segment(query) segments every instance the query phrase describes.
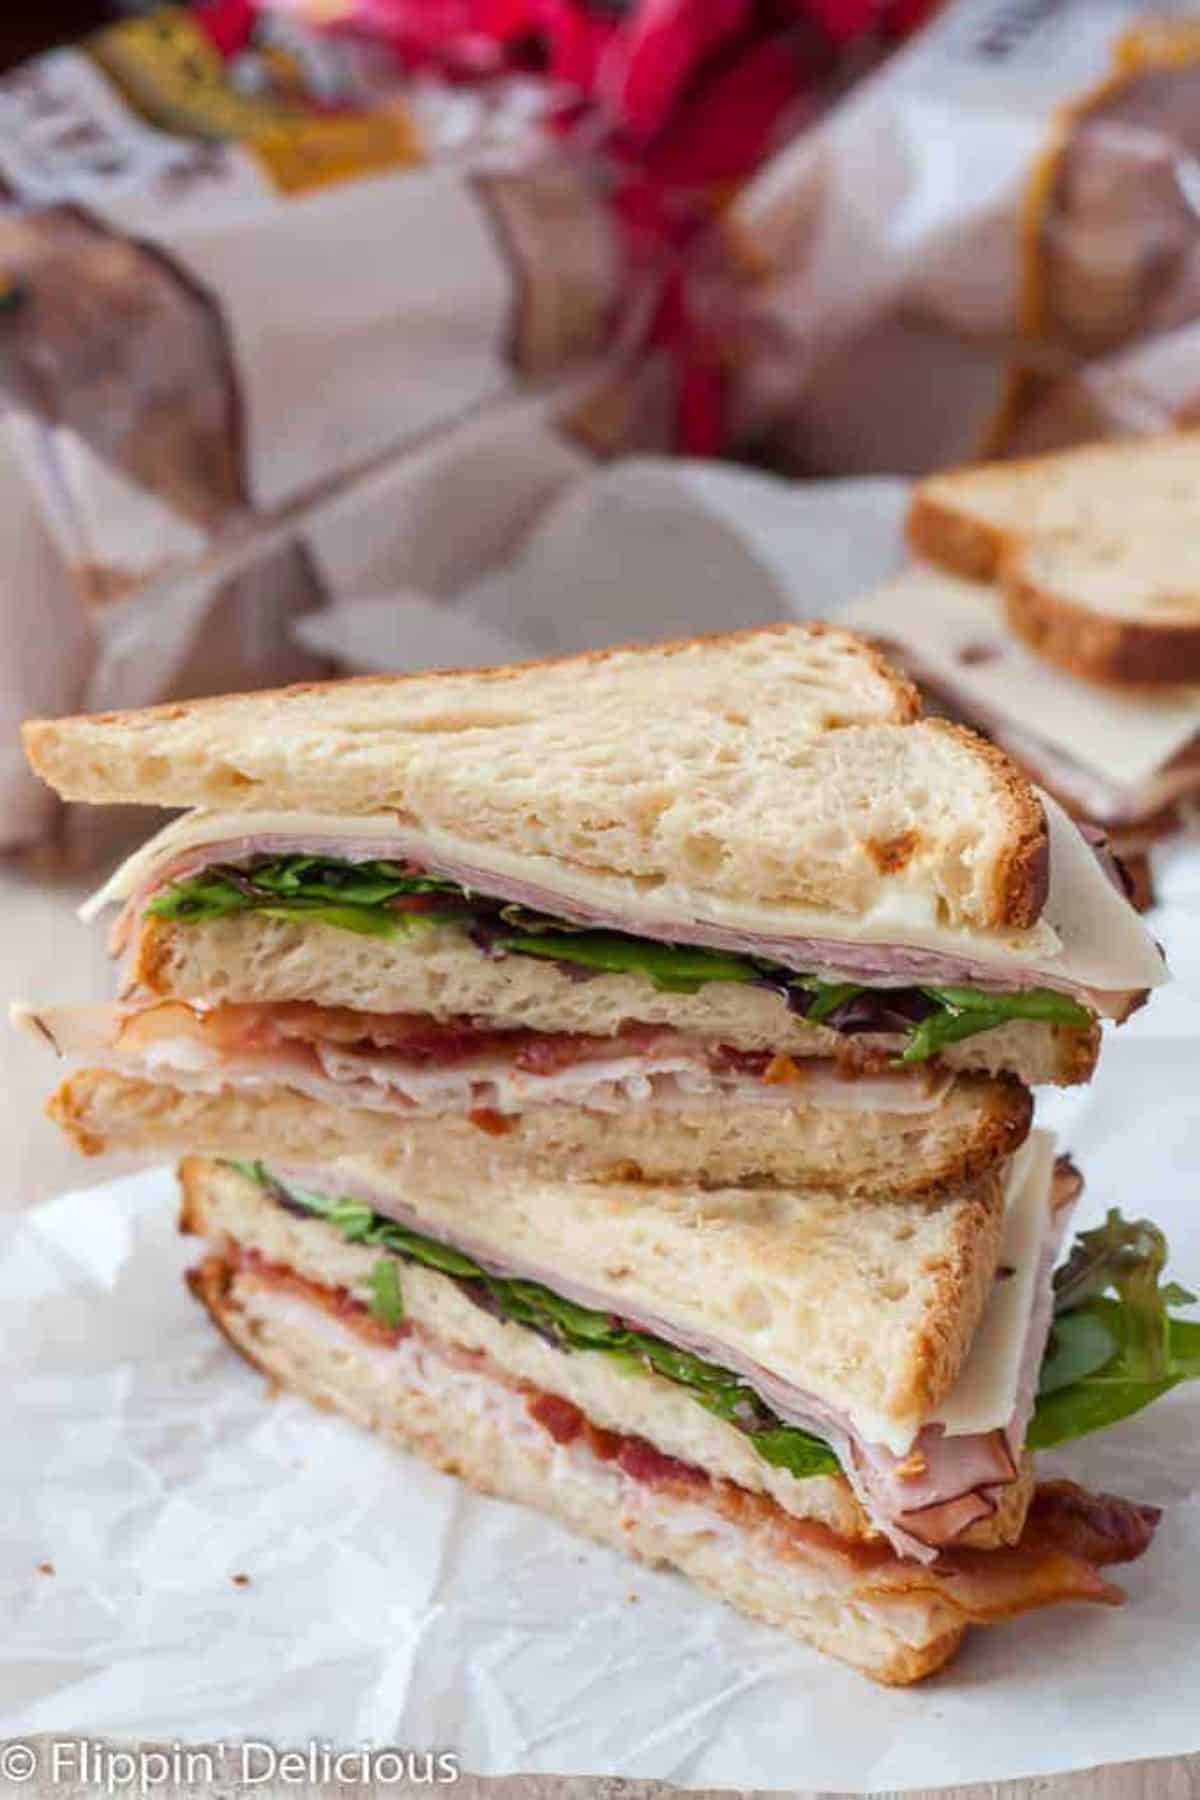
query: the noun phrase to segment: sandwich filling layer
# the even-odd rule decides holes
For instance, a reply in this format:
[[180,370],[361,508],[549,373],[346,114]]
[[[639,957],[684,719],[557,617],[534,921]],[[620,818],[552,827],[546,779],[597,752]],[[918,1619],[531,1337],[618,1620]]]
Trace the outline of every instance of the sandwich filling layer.
[[749,907],[618,876],[598,877],[536,857],[470,849],[443,833],[419,832],[393,817],[192,814],[170,826],[125,865],[90,905],[127,901],[116,942],[128,944],[143,911],[181,923],[256,910],[379,935],[420,932],[434,922],[462,929],[486,956],[541,956],[579,973],[632,969],[665,988],[688,993],[711,981],[774,985],[806,1019],[840,1022],[852,1000],[862,1010],[876,991],[901,1014],[909,1060],[1012,1018],[1031,1017],[1083,1027],[1090,1012],[1123,1017],[1145,989],[1166,979],[1160,955],[1065,814],[1046,797],[1051,849],[1050,892],[1041,921],[1025,932],[971,932],[938,924],[929,895],[898,878],[868,917],[845,916],[781,906]]
[[1080,1184],[1066,1167],[1053,1168],[1053,1141],[1038,1133],[1013,1164],[1002,1261],[966,1364],[945,1403],[919,1429],[888,1445],[867,1435],[860,1420],[748,1355],[741,1347],[642,1305],[636,1308],[558,1273],[499,1253],[495,1245],[463,1231],[433,1235],[418,1210],[359,1181],[352,1193],[329,1191],[331,1171],[236,1165],[273,1202],[298,1217],[322,1220],[349,1241],[381,1252],[369,1275],[372,1300],[384,1322],[404,1317],[404,1262],[439,1272],[484,1310],[545,1337],[569,1355],[602,1353],[626,1374],[642,1369],[684,1387],[694,1401],[745,1434],[758,1457],[799,1477],[842,1474],[874,1527],[903,1554],[926,1560],[997,1509],[1017,1475],[1050,1319],[1050,1274],[1067,1212]]
[[483,1027],[468,1017],[439,1020],[420,1014],[374,1014],[302,1003],[230,1004],[211,1007],[166,1001],[143,1006],[18,1009],[16,1018],[46,1038],[61,1056],[98,1056],[108,1068],[192,1090],[286,1086],[316,1098],[401,1114],[466,1113],[485,1130],[530,1107],[558,1103],[609,1113],[639,1106],[690,1108],[711,1101],[780,1108],[815,1106],[849,1112],[918,1115],[936,1112],[953,1078],[931,1069],[848,1070],[832,1059],[799,1058],[699,1039],[666,1026],[626,1024],[612,1036]]

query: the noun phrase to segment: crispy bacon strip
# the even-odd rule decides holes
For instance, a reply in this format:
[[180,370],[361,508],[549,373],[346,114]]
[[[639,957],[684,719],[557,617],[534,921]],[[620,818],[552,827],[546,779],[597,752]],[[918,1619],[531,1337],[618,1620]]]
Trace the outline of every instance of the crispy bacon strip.
[[167,1001],[135,1012],[122,1024],[121,1044],[129,1049],[177,1039],[194,1040],[224,1054],[271,1049],[288,1042],[312,1046],[324,1044],[391,1054],[399,1064],[446,1067],[496,1054],[510,1056],[516,1067],[537,1074],[550,1074],[579,1063],[621,1052],[644,1053],[688,1039],[670,1028],[627,1022],[615,1037],[480,1026],[467,1016],[444,1020],[420,1013],[378,1013],[306,1002],[225,1003],[202,1010],[186,1003]]
[[1104,1493],[1094,1494],[1075,1483],[1063,1480],[1038,1484],[1028,1515],[1023,1541],[1034,1541],[1070,1552],[1100,1566],[1135,1561],[1148,1549],[1162,1516],[1162,1509]]

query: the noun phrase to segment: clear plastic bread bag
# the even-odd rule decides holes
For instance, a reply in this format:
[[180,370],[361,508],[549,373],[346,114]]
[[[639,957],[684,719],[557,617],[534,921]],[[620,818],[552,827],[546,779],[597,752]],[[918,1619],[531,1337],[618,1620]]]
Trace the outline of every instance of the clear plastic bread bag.
[[1149,10],[1134,0],[952,0],[934,20],[813,130],[776,155],[740,192],[695,263],[692,301],[720,346],[729,371],[728,448],[796,473],[917,473],[964,461],[1052,448],[1103,435],[1161,430],[1200,418],[1200,9],[1193,4]]
[[37,58],[0,79],[0,500],[17,552],[0,613],[0,849],[44,838],[51,814],[23,771],[13,725],[29,714],[263,685],[328,667],[289,639],[286,622],[319,603],[305,559],[284,549],[290,527],[314,502],[505,401],[552,386],[608,349],[639,304],[638,272],[592,170],[559,153],[518,82],[481,97],[422,82],[407,90],[358,43],[317,39],[285,21],[260,17],[245,43],[222,42],[219,9],[167,7],[112,25],[78,45]]

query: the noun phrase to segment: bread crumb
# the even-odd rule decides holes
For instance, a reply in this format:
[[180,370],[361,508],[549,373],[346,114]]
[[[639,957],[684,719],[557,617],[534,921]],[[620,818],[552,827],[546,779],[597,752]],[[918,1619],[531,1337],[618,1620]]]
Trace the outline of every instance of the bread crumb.
[[990,663],[1000,658],[1002,651],[996,644],[982,642],[974,642],[963,645],[957,652],[957,660],[965,666],[972,667]]
[[772,1057],[762,1075],[763,1082],[768,1085],[784,1085],[799,1084],[809,1079],[808,1072],[802,1069],[792,1057],[784,1053],[777,1053]]
[[901,872],[915,855],[921,844],[920,833],[911,828],[888,839],[866,839],[865,848],[881,874],[892,874]]
[[43,1560],[37,1566],[37,1570],[41,1575],[52,1576],[56,1574],[56,1569],[54,1564],[48,1560]]
[[250,1585],[251,1579],[249,1575],[242,1572],[234,1574],[231,1578],[234,1585],[241,1587],[246,1587]]

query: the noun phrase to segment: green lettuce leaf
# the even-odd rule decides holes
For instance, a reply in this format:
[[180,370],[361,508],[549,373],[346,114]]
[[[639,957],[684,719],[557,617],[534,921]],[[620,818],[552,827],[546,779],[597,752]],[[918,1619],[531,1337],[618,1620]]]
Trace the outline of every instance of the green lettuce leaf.
[[770,1465],[783,1468],[796,1477],[802,1479],[814,1476],[840,1474],[840,1466],[834,1453],[824,1441],[788,1426],[754,1431],[749,1434],[756,1451]]
[[791,985],[812,996],[804,1010],[804,1016],[810,1023],[821,1024],[841,1005],[867,990],[862,985],[851,983],[826,983],[814,977],[800,977],[794,979]]
[[463,892],[456,884],[428,876],[409,874],[399,866],[385,861],[361,863],[290,854],[269,859],[240,870],[219,865],[169,884],[151,898],[146,909],[151,915],[190,924],[252,910],[280,919],[301,917],[365,935],[385,936],[408,935],[460,914],[410,913],[388,909],[388,902],[402,895],[444,893],[459,899]]
[[332,1197],[279,1181],[262,1162],[234,1162],[231,1166],[275,1196],[284,1206],[320,1217],[350,1242],[370,1245],[390,1253],[373,1266],[369,1280],[369,1311],[387,1325],[397,1326],[405,1316],[395,1258],[415,1262],[457,1280],[469,1296],[510,1321],[533,1329],[566,1351],[603,1353],[626,1373],[649,1369],[689,1391],[701,1406],[743,1431],[766,1461],[802,1476],[840,1473],[837,1457],[825,1441],[780,1421],[753,1390],[735,1374],[649,1334],[632,1330],[610,1313],[582,1306],[533,1281],[495,1276],[462,1252],[386,1219],[361,1202],[348,1198]]
[[1049,1338],[1040,1371],[1038,1395],[1047,1396],[1071,1385],[1104,1368],[1117,1353],[1117,1343],[1103,1318],[1085,1309],[1059,1320]]
[[1065,1385],[1041,1390],[1027,1436],[1029,1448],[1045,1449],[1069,1442],[1108,1427],[1140,1411],[1186,1379],[1200,1378],[1200,1323],[1174,1320],[1168,1321],[1166,1366],[1163,1376],[1149,1379],[1140,1374],[1137,1353],[1127,1355],[1127,1309],[1116,1299],[1102,1298],[1087,1303],[1086,1313],[1096,1319],[1117,1348],[1105,1364]]
[[1070,1254],[1055,1274],[1055,1319],[1041,1371],[1038,1400],[1027,1440],[1031,1448],[1048,1448],[1086,1435],[1137,1413],[1183,1380],[1200,1378],[1200,1323],[1171,1318],[1170,1308],[1191,1303],[1194,1297],[1176,1283],[1162,1280],[1169,1249],[1163,1232],[1147,1220],[1127,1220],[1113,1208],[1101,1226],[1079,1233]]
[[370,1292],[369,1309],[372,1316],[385,1325],[393,1328],[399,1326],[405,1317],[397,1263],[393,1258],[383,1257],[373,1265],[368,1284]]
[[1115,1291],[1127,1308],[1129,1351],[1144,1379],[1159,1379],[1165,1374],[1167,1362],[1168,1306],[1190,1303],[1195,1297],[1173,1283],[1165,1290],[1161,1279],[1168,1253],[1165,1235],[1148,1220],[1127,1221],[1117,1209],[1110,1209],[1102,1226],[1079,1234],[1067,1261],[1055,1275],[1055,1314],[1068,1312],[1110,1289]]
[[512,935],[495,938],[497,949],[610,972],[643,974],[661,991],[692,994],[711,981],[758,983],[762,978],[761,970],[751,959],[708,949],[659,944],[615,933],[596,931],[565,934]]
[[915,1027],[899,1060],[906,1065],[926,1060],[951,1043],[958,1042],[1011,1020],[1026,1018],[1079,1028],[1091,1024],[1088,1010],[1065,995],[1049,990],[1039,989],[1007,994],[994,994],[969,988],[924,987],[921,991],[940,1008]]
[[292,855],[271,859],[253,868],[249,877],[255,886],[281,896],[306,897],[321,900],[336,899],[359,906],[380,905],[400,894],[459,893],[458,885],[441,878],[409,872],[401,865],[385,861],[359,863],[311,856]]

